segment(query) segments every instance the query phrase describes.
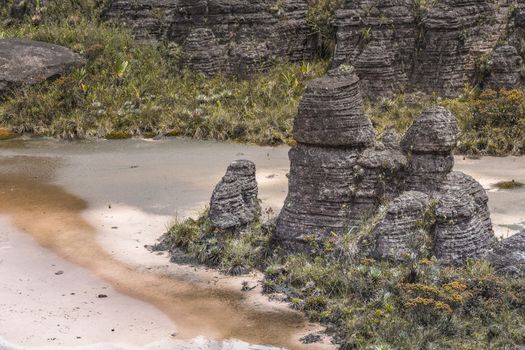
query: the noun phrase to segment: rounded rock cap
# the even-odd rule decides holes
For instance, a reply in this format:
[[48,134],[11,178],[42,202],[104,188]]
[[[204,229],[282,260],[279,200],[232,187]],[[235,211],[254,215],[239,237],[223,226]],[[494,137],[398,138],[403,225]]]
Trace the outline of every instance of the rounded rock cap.
[[437,154],[446,154],[452,152],[457,143],[459,134],[459,129],[456,118],[449,110],[443,107],[436,106],[426,110],[422,114],[412,125],[406,133],[401,142],[402,149],[407,152]]
[[375,131],[370,120],[364,112],[364,107],[359,85],[359,79],[351,66],[344,65],[330,71],[326,76],[314,80],[310,82],[303,96],[299,107],[299,111],[294,123],[294,137],[299,143],[322,146],[334,146],[367,147],[373,145],[375,141]]

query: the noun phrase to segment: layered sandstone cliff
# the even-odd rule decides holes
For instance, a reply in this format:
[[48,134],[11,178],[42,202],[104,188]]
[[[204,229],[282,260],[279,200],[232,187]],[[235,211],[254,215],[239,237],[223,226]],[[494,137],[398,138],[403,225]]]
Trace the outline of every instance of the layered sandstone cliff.
[[106,19],[125,23],[140,38],[150,38],[175,42],[183,48],[184,63],[191,68],[206,74],[213,74],[219,72],[244,76],[263,69],[274,60],[281,59],[296,61],[313,58],[315,39],[310,36],[306,19],[307,3],[302,0],[238,0],[232,1],[212,0],[111,0],[105,13]]

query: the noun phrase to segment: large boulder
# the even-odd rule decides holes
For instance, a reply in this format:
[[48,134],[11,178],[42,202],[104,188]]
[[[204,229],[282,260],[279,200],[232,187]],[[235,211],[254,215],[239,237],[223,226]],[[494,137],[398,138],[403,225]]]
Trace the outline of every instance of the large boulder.
[[258,199],[258,188],[256,180],[256,173],[255,164],[247,160],[237,160],[230,164],[225,175],[216,186],[211,198],[209,213],[209,219],[216,228],[223,229],[230,229],[241,228],[253,222],[256,218],[260,211],[260,207]]
[[78,55],[67,48],[52,44],[24,39],[0,39],[0,93],[4,93],[10,90],[21,86],[35,84],[50,79],[55,78],[84,63],[83,59]]

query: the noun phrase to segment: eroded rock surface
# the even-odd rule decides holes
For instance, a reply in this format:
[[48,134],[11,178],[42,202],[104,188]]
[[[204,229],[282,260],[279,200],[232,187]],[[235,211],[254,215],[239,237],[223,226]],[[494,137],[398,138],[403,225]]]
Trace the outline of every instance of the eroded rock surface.
[[428,240],[429,234],[426,230],[424,219],[427,211],[431,210],[431,197],[421,192],[410,191],[402,194],[391,202],[384,218],[376,227],[373,233],[377,238],[375,245],[375,253],[377,257],[390,259],[396,261],[405,259]]
[[491,249],[495,239],[493,235],[488,204],[488,197],[485,191],[479,183],[471,177],[460,172],[453,172],[448,175],[438,196],[438,202],[436,210],[436,226],[434,232],[434,249],[437,258],[447,263],[456,264],[461,263],[468,259],[474,259],[482,257]]
[[315,40],[310,34],[306,19],[307,3],[302,0],[237,0],[233,1],[215,0],[111,0],[104,15],[108,19],[122,22],[130,27],[137,37],[170,41],[185,48],[184,55],[188,56],[184,61],[191,69],[207,74],[213,74],[220,70],[222,73],[246,76],[264,68],[272,61],[278,59],[297,61],[313,57]]
[[495,246],[493,251],[488,255],[489,259],[496,270],[496,271],[510,275],[521,276],[525,276],[525,231],[521,231],[521,232],[499,242]]
[[337,29],[337,44],[333,65],[337,66],[345,63],[354,65],[361,80],[365,96],[375,99],[403,89],[411,91],[422,91],[426,93],[437,93],[444,96],[454,96],[462,92],[465,84],[474,84],[476,79],[476,61],[482,54],[488,54],[505,35],[508,23],[508,15],[512,0],[450,0],[427,2],[418,2],[410,0],[389,0],[385,1],[357,0],[346,2],[344,8],[338,11],[334,22]]
[[47,43],[23,39],[0,39],[0,93],[25,85],[29,85],[41,82],[45,80],[57,77],[80,65],[84,62],[82,58],[70,50],[60,46]]
[[486,87],[496,90],[500,88],[513,89],[518,88],[523,85],[521,72],[523,65],[523,60],[514,46],[507,45],[501,46],[495,49],[491,56],[490,75],[485,83]]
[[407,189],[425,192],[438,190],[447,175],[452,171],[454,163],[452,152],[456,145],[459,135],[459,128],[456,120],[450,111],[442,107],[434,107],[425,111],[412,125],[408,130],[401,142],[401,146],[408,156],[409,160],[409,166],[407,182]]
[[[422,256],[435,256],[445,264],[455,264],[485,256],[492,247],[494,240],[488,207],[488,197],[480,184],[465,174],[452,172],[454,160],[452,153],[458,139],[459,129],[455,117],[445,108],[433,107],[423,112],[406,133],[400,143],[396,134],[387,129],[380,142],[374,140],[375,133],[362,108],[362,102],[358,87],[359,80],[352,69],[341,68],[311,83],[303,97],[294,127],[294,134],[298,143],[289,153],[291,165],[288,196],[277,221],[275,239],[286,246],[307,246],[312,240],[321,243],[335,235],[354,234],[358,240],[370,242],[364,250],[363,254],[397,261]],[[374,224],[368,234],[363,228]]]
[[255,164],[246,160],[238,160],[230,164],[225,175],[217,185],[212,195],[210,204],[209,217],[214,226],[221,229],[229,229],[242,227],[254,221],[260,210],[258,199],[258,188],[255,175],[256,173]]

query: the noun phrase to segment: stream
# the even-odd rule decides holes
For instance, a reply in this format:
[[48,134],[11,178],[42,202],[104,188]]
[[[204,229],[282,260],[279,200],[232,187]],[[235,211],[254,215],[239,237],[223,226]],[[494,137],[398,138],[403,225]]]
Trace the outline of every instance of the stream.
[[[236,159],[250,159],[256,163],[260,198],[270,213],[278,213],[287,192],[288,147],[267,147],[172,138],[154,141],[140,140],[109,140],[69,142],[43,139],[1,141],[0,146],[0,305],[0,349],[194,349],[269,349],[274,346],[295,349],[326,349],[334,347],[328,341],[304,346],[299,340],[302,336],[323,330],[282,303],[268,300],[259,287],[249,292],[240,292],[244,280],[255,285],[263,277],[258,273],[233,278],[201,267],[171,264],[167,253],[152,253],[143,246],[153,244],[174,219],[195,215],[207,204],[214,186],[224,174],[229,163]],[[492,186],[498,181],[513,180],[525,183],[525,157],[467,159],[456,156],[456,168],[476,178],[489,192],[491,214],[496,234],[501,237],[512,235],[525,227],[525,189],[497,190]]]

